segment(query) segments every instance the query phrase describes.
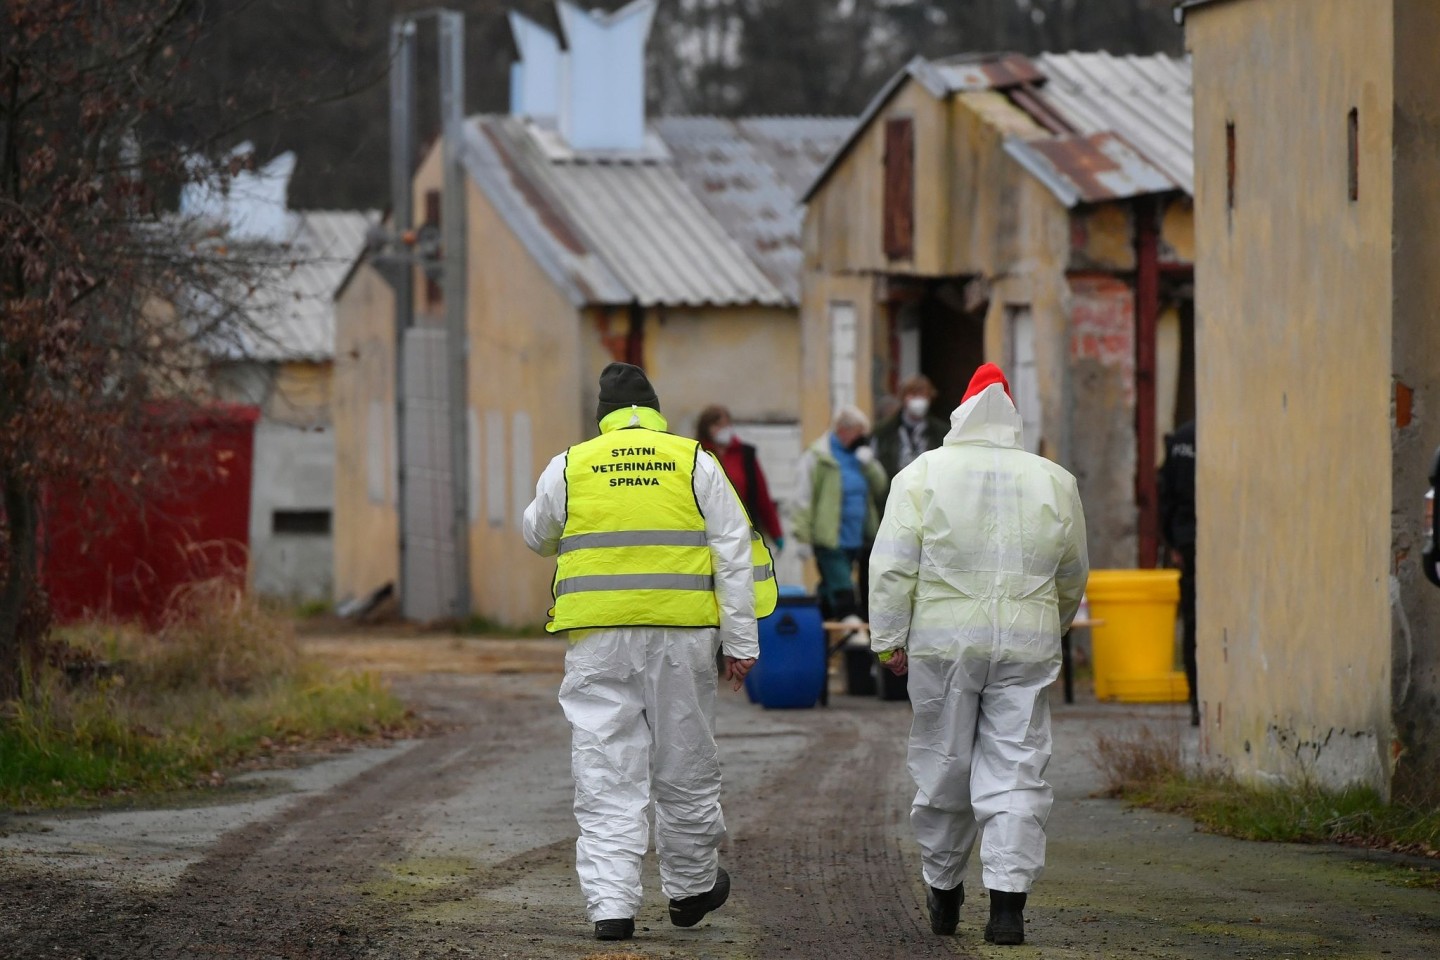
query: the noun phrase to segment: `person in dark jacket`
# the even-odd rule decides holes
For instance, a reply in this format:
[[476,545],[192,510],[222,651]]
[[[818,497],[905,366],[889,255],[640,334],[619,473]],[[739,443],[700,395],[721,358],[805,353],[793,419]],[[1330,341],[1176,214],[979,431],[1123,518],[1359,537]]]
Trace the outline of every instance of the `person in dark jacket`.
[[1191,725],[1199,725],[1197,685],[1195,564],[1196,550],[1195,474],[1196,464],[1196,423],[1192,420],[1179,427],[1165,438],[1166,457],[1160,473],[1160,504],[1162,536],[1171,553],[1171,561],[1181,570],[1180,591],[1180,611],[1183,632],[1182,647],[1184,663],[1190,693]]
[[898,412],[880,422],[874,433],[876,457],[891,479],[921,454],[939,447],[950,428],[948,421],[930,414],[930,410],[937,393],[933,384],[926,376],[917,374],[906,379],[900,386],[900,408]]
[[778,551],[784,548],[783,527],[754,446],[742,442],[736,434],[728,408],[713,404],[703,410],[697,422],[696,436],[703,448],[714,455],[721,465],[745,508],[753,525],[772,541]]

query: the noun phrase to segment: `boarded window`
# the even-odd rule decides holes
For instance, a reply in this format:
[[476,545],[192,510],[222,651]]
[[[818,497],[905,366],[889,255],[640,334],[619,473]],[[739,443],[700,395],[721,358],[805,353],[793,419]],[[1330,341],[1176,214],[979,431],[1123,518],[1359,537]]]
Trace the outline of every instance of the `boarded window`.
[[386,478],[388,463],[387,432],[385,428],[386,412],[384,404],[377,400],[373,400],[369,403],[367,416],[366,457],[367,496],[370,503],[383,504],[386,498]]
[[524,512],[535,490],[537,477],[533,468],[533,446],[530,414],[525,411],[515,411],[512,416],[511,445],[511,477],[512,511],[517,529],[522,528]]
[[831,353],[830,378],[832,411],[856,403],[858,332],[856,308],[854,303],[836,301],[829,304]]
[[1357,202],[1359,190],[1359,173],[1358,169],[1359,157],[1358,108],[1353,108],[1348,112],[1348,197],[1351,202]]
[[[442,222],[441,192],[437,190],[428,190],[425,195],[425,224],[434,226],[437,230],[441,228]],[[425,290],[426,306],[430,309],[440,309],[443,304],[443,290],[440,284],[434,279],[427,275]]]
[[492,410],[485,413],[484,432],[485,447],[484,456],[484,465],[486,473],[485,493],[487,521],[491,527],[499,528],[504,526],[506,513],[506,479],[507,467],[505,445],[505,421],[503,412]]
[[1236,202],[1236,182],[1237,178],[1236,163],[1236,134],[1234,122],[1227,122],[1226,127],[1226,200],[1227,210],[1233,210]]
[[884,252],[889,260],[910,260],[914,253],[914,122],[908,118],[889,119],[885,125],[884,188],[883,202]]

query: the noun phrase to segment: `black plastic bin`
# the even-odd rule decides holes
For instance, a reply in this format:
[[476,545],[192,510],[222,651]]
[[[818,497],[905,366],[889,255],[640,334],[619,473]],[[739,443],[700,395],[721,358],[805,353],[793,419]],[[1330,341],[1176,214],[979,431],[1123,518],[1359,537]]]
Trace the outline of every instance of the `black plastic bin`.
[[867,646],[845,646],[843,650],[845,665],[847,694],[857,696],[874,696],[878,692],[875,671],[877,664],[875,656]]

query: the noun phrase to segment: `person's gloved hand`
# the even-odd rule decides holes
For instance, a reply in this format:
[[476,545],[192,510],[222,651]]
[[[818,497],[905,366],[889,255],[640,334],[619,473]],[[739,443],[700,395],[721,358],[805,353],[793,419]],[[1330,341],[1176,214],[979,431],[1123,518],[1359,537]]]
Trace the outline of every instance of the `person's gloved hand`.
[[757,661],[753,658],[747,659],[737,659],[725,654],[724,659],[726,666],[726,679],[732,681],[732,690],[737,691],[741,689],[745,678]]
[[867,465],[871,463],[875,460],[875,454],[873,449],[869,444],[858,446],[853,453],[861,465]]
[[879,655],[882,665],[896,676],[905,676],[908,672],[908,658],[904,648],[898,648],[888,652],[888,657],[884,654]]
[[783,536],[778,536],[774,538],[775,547],[777,552],[784,550],[785,544],[785,540]]

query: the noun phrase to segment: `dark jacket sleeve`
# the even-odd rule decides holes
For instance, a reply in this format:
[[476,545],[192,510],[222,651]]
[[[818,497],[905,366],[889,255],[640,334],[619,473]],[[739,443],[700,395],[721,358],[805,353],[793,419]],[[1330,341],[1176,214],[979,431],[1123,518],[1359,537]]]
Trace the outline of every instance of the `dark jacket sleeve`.
[[763,469],[757,458],[754,468],[757,488],[752,494],[759,513],[757,522],[762,531],[774,539],[783,538],[783,527],[774,501],[768,487],[768,482]]

